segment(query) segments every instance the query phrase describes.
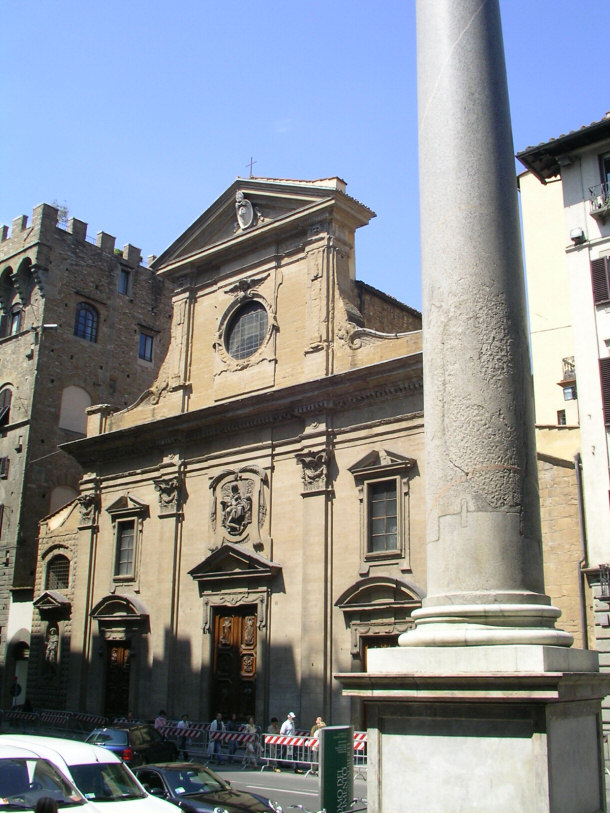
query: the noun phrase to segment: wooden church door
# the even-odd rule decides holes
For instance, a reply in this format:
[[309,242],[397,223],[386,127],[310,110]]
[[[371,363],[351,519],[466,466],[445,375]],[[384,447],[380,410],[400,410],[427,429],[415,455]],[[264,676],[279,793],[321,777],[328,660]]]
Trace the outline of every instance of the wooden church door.
[[104,714],[109,717],[126,715],[129,709],[130,667],[130,642],[106,642],[106,661]]
[[211,712],[213,717],[220,711],[226,721],[233,712],[241,719],[255,714],[256,703],[257,614],[254,605],[235,608],[217,608],[214,619],[214,637],[213,668],[211,692]]

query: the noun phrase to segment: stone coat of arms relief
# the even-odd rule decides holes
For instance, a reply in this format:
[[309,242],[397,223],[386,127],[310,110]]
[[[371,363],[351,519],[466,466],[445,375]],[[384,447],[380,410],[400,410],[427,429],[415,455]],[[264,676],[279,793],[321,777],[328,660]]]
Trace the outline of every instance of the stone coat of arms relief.
[[210,521],[213,543],[209,550],[215,550],[225,542],[240,543],[248,543],[257,551],[263,550],[268,536],[264,533],[266,527],[268,479],[267,473],[259,466],[246,466],[237,470],[231,469],[223,470],[210,481],[211,502]]

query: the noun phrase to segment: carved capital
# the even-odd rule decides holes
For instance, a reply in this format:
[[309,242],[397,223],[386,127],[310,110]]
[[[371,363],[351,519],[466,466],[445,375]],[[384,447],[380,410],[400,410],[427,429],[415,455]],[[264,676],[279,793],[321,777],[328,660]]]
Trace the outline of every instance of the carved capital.
[[183,488],[183,475],[177,474],[169,477],[154,479],[153,482],[158,495],[159,509],[161,515],[171,515],[180,511],[182,506]]
[[99,494],[96,492],[89,492],[91,493],[80,494],[76,499],[80,512],[80,520],[79,527],[88,527],[94,525],[96,520],[96,515],[99,509]]
[[328,466],[332,457],[331,453],[327,448],[317,451],[310,450],[296,454],[297,463],[302,466],[302,479],[304,492],[316,492],[328,489]]

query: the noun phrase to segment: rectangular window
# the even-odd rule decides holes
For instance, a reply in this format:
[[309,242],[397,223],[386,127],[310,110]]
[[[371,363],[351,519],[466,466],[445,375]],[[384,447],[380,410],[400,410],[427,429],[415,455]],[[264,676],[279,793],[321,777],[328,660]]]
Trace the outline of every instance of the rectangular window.
[[564,398],[565,401],[574,400],[577,398],[577,394],[576,385],[571,385],[573,386],[568,386],[563,388]]
[[0,538],[2,535],[3,522],[4,512],[4,508],[5,508],[4,504],[0,504]]
[[368,487],[368,551],[372,553],[398,550],[397,528],[398,519],[397,514],[397,486],[396,479],[378,482],[370,483]]
[[9,468],[10,464],[9,459],[7,456],[0,458],[0,479],[7,479],[9,474]]
[[566,411],[565,409],[563,410],[558,410],[557,413],[557,425],[560,426],[565,426],[566,424]]
[[151,362],[152,361],[153,347],[153,336],[142,332],[140,332],[139,345],[139,358],[143,360]]
[[118,292],[123,295],[128,295],[130,290],[130,272],[122,267],[119,274],[119,279]]
[[116,549],[115,576],[120,576],[129,577],[134,575],[135,528],[135,519],[131,519],[117,522],[116,529]]

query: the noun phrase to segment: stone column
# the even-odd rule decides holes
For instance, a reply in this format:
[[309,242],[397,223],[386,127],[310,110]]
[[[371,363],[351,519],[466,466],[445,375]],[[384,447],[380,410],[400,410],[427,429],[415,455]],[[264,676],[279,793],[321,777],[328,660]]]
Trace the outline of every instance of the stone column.
[[559,613],[544,595],[532,393],[515,169],[498,2],[475,0],[420,0],[417,5],[418,81],[426,453],[428,595],[416,617],[416,629],[401,636],[401,645],[463,645],[489,643],[533,643],[570,645],[572,636],[552,628]]
[[610,690],[610,681],[599,674],[597,652],[571,649],[572,636],[553,627],[559,613],[544,595],[532,401],[515,178],[498,0],[417,0],[421,196],[427,518],[428,593],[421,610],[412,613],[417,627],[401,635],[398,648],[369,650],[366,673],[338,674],[346,694],[365,700],[368,720],[368,800],[370,813],[461,813],[474,810],[489,813],[597,813],[606,809],[599,700]]

